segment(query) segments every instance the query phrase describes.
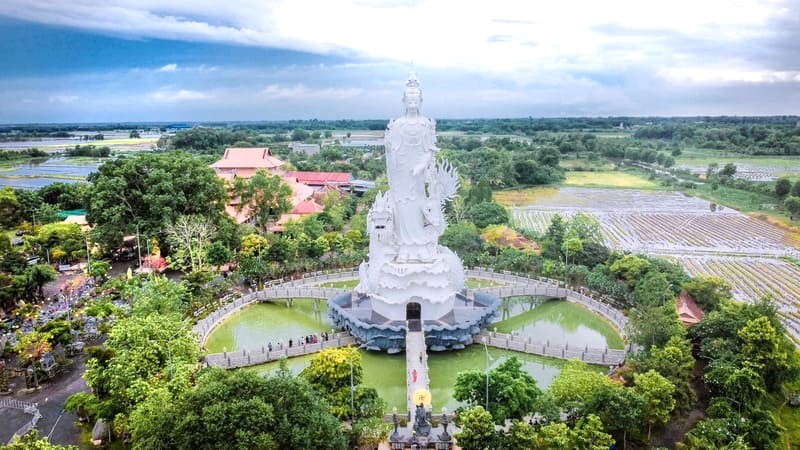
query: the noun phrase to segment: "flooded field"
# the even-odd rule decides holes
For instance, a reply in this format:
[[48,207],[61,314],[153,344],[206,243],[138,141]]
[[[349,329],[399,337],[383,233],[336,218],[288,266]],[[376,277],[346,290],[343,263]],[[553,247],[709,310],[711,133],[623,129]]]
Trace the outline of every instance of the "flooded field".
[[37,189],[56,182],[74,183],[85,181],[87,176],[98,168],[102,160],[97,158],[70,158],[56,157],[54,158],[36,158],[20,163],[13,163],[0,168],[0,186],[11,186],[16,188]]

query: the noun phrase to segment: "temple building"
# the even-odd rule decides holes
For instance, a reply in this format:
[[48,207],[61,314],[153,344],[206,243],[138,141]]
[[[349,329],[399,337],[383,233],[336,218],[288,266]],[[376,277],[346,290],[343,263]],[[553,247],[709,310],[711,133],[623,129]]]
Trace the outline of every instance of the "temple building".
[[[273,156],[267,147],[262,148],[227,148],[222,158],[210,165],[219,177],[225,180],[229,187],[233,184],[235,177],[250,178],[259,170],[264,170],[271,174],[279,176],[292,188],[292,209],[288,214],[284,214],[269,230],[279,232],[283,230],[283,225],[290,220],[297,219],[323,211],[320,194],[332,189],[347,193],[354,178],[350,173],[334,172],[318,172],[286,171],[284,162]],[[245,223],[251,219],[252,211],[246,206],[239,209],[240,199],[231,193],[225,210],[238,223]]]

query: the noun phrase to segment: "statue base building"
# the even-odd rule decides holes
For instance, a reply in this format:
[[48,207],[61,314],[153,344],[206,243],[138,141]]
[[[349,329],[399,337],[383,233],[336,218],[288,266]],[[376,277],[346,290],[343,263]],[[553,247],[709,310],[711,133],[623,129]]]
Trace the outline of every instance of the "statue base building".
[[406,335],[409,326],[419,325],[425,333],[425,340],[427,348],[432,351],[461,350],[473,342],[472,336],[489,327],[500,305],[500,298],[477,292],[472,298],[459,293],[454,296],[452,308],[448,312],[436,319],[430,320],[414,319],[420,311],[421,304],[415,301],[409,301],[404,306],[406,318],[393,320],[378,313],[374,307],[382,302],[353,293],[343,294],[328,300],[329,313],[335,326],[349,331],[362,346],[369,350],[396,353],[404,351]]
[[330,313],[336,325],[351,332],[361,344],[370,349],[396,352],[404,349],[405,331],[412,328],[425,332],[426,345],[432,350],[459,349],[471,343],[473,335],[487,327],[499,304],[499,299],[487,297],[471,298],[466,297],[464,270],[460,258],[449,249],[437,243],[447,224],[444,213],[445,202],[454,198],[459,186],[457,171],[445,161],[437,162],[434,156],[439,150],[436,146],[435,122],[420,115],[422,96],[417,79],[413,74],[407,82],[403,100],[406,111],[404,116],[390,122],[386,131],[385,142],[389,191],[378,195],[367,217],[367,230],[370,239],[369,260],[362,263],[359,269],[359,283],[352,294],[340,296],[329,300]]

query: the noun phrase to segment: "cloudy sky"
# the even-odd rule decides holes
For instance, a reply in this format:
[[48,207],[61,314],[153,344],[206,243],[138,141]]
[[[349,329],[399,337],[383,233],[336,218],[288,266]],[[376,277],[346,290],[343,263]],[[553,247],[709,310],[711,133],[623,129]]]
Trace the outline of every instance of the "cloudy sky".
[[741,115],[800,114],[800,0],[623,0],[619,1],[391,0],[1,0],[0,11],[0,123],[49,122],[253,120],[363,118],[383,119],[400,114],[403,81],[411,68],[417,72],[423,88],[426,115],[438,118],[642,115]]

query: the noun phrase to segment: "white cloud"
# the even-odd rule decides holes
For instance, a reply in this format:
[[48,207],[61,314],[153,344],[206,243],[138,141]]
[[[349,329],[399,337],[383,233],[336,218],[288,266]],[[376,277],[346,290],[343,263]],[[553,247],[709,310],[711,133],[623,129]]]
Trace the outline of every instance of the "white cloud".
[[159,72],[173,72],[177,71],[178,67],[177,64],[172,63],[174,64],[167,64],[163,66],[158,69]]
[[714,84],[723,83],[740,82],[747,83],[775,83],[800,82],[800,71],[745,70],[730,68],[725,69],[721,68],[714,68],[695,67],[691,68],[677,68],[665,69],[660,72],[660,75],[670,81],[677,82],[714,83]]
[[90,29],[120,35],[284,48],[325,54],[332,53],[441,68],[450,68],[503,76],[519,82],[531,82],[544,72],[560,72],[574,70],[605,70],[611,67],[624,68],[630,65],[668,65],[674,60],[689,58],[704,64],[712,62],[681,47],[683,39],[734,46],[774,33],[772,21],[798,15],[796,0],[702,0],[678,0],[594,2],[567,0],[555,2],[523,2],[512,0],[431,0],[393,2],[353,0],[331,2],[310,0],[228,0],[223,8],[214,0],[73,0],[69,2],[53,2],[49,0],[4,0],[0,5],[0,14],[33,21]]
[[49,103],[61,103],[65,104],[72,103],[80,99],[80,97],[76,95],[53,95],[48,97]]
[[212,99],[214,96],[208,93],[198,91],[181,89],[179,90],[165,88],[154,92],[149,96],[153,101],[165,103],[173,103],[191,101],[196,101]]
[[310,88],[301,83],[289,86],[278,84],[271,84],[267,86],[261,91],[261,95],[267,99],[280,100],[292,99],[297,100],[313,99],[318,100],[340,100],[347,99],[359,96],[363,91],[358,88]]

